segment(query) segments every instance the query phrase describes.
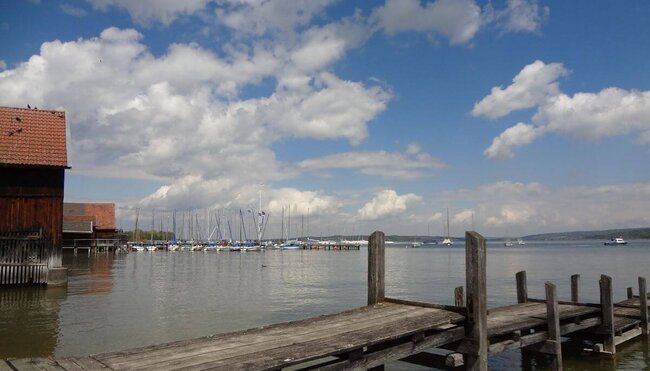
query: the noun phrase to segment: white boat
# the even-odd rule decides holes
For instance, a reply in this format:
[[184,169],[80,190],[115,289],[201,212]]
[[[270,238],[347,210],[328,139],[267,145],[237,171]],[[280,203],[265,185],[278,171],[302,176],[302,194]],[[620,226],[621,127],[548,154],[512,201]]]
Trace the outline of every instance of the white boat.
[[524,245],[526,244],[524,240],[520,238],[517,240],[517,244],[520,245]]
[[421,247],[422,243],[418,242],[419,241],[415,241],[410,244],[411,249],[412,248],[417,248]]
[[505,246],[503,247],[510,247],[514,246],[514,244],[511,240],[507,239],[509,240],[504,241],[503,245]]
[[304,244],[300,241],[296,240],[290,240],[280,244],[280,248],[283,249],[300,249],[304,248]]
[[628,243],[621,237],[617,237],[619,238],[613,238],[609,241],[604,242],[604,245],[625,245]]

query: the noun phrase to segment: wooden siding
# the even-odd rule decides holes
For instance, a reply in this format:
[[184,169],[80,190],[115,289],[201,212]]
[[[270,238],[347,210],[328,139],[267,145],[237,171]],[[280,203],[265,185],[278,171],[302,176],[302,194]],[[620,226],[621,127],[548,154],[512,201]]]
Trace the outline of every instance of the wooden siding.
[[64,168],[30,168],[0,167],[0,232],[18,231],[36,228],[42,228],[47,235],[51,237],[52,242],[51,263],[55,266],[60,266],[61,256],[64,182]]

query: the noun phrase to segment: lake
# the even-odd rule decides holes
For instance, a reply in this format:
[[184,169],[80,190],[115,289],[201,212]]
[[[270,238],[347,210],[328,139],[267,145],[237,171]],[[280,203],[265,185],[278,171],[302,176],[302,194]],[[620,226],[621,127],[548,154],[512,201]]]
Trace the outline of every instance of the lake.
[[[64,255],[64,265],[69,268],[68,288],[4,288],[0,290],[0,358],[85,355],[196,337],[305,318],[366,305],[367,249],[363,247],[358,251],[270,250],[262,252],[141,252],[118,255],[78,256]],[[624,300],[627,286],[632,286],[637,294],[637,276],[650,277],[650,240],[631,240],[627,246],[603,246],[602,241],[540,242],[530,241],[524,246],[503,247],[501,243],[488,243],[487,257],[488,307],[516,303],[515,272],[527,270],[529,297],[544,298],[544,282],[551,281],[557,285],[559,300],[570,300],[570,275],[581,274],[581,301],[599,302],[599,274],[609,274],[613,279],[615,301]],[[453,287],[465,285],[465,246],[458,242],[452,247],[406,248],[402,245],[386,245],[386,293],[391,297],[453,305]],[[615,359],[564,353],[564,365],[567,370],[637,370],[650,368],[650,353],[647,341],[634,341],[620,348]],[[490,367],[494,370],[522,369],[519,351],[490,356]],[[386,368],[394,370],[419,369],[396,361]],[[534,361],[530,369],[543,369],[543,360]]]

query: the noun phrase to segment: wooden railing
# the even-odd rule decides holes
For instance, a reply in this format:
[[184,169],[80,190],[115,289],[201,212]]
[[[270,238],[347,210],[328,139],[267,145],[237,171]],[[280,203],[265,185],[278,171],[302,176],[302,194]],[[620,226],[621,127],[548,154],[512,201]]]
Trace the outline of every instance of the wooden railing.
[[52,246],[52,242],[42,229],[19,231],[0,232],[0,285],[31,284],[43,284],[47,282],[48,262]]

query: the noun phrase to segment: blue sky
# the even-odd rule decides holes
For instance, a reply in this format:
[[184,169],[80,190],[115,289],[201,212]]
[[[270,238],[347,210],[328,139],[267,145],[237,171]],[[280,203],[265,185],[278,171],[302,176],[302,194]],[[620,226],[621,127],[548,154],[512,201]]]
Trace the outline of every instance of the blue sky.
[[650,3],[645,1],[615,2],[509,0],[505,1],[438,0],[334,1],[191,0],[182,2],[145,0],[27,1],[0,1],[0,106],[26,106],[66,110],[71,139],[65,197],[67,201],[104,201],[118,204],[118,226],[132,228],[136,208],[147,215],[153,209],[164,218],[172,210],[231,215],[233,210],[257,207],[262,188],[262,208],[270,214],[268,234],[279,235],[282,211],[291,209],[294,232],[302,215],[309,214],[310,234],[345,233],[364,234],[379,229],[391,234],[441,234],[448,207],[453,236],[473,228],[488,236],[512,236],[557,231],[650,226],[649,146],[650,142],[650,24]]

